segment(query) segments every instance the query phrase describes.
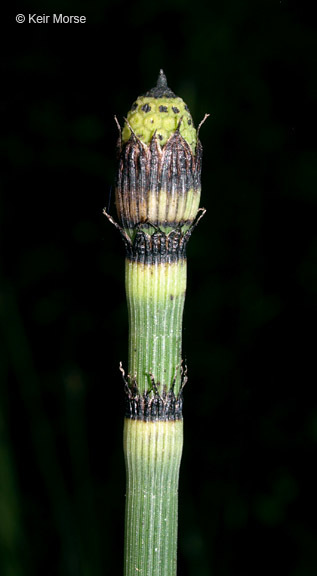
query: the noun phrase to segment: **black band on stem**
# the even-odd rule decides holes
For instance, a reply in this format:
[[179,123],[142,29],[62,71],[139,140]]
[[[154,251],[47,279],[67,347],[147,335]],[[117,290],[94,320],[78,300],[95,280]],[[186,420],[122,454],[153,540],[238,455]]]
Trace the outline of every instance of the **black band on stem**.
[[[150,222],[138,224],[135,228],[137,230],[133,243],[123,227],[122,228],[107,212],[105,208],[103,212],[108,219],[120,232],[124,242],[126,251],[126,256],[130,261],[139,262],[150,265],[153,264],[178,261],[186,258],[186,249],[187,243],[194,229],[206,212],[205,208],[200,208],[198,212],[195,220],[187,231],[183,232],[179,227],[167,234],[163,232]],[[156,229],[155,233],[149,234],[143,230],[144,226]]]
[[171,421],[182,420],[183,396],[183,390],[187,380],[187,367],[184,371],[181,366],[181,371],[182,381],[179,393],[176,396],[174,390],[176,377],[169,390],[165,389],[160,395],[158,386],[155,382],[153,376],[149,374],[151,381],[151,388],[141,395],[138,389],[137,381],[129,376],[125,377],[125,373],[120,362],[120,370],[122,374],[126,399],[125,406],[125,417],[130,419],[148,422],[155,421]]

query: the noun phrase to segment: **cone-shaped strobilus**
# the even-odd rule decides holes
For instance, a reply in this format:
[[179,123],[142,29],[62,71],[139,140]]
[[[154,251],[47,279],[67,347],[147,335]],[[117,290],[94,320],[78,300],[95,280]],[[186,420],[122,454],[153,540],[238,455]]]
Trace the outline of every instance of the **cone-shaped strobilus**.
[[182,404],[183,388],[187,378],[182,359],[182,320],[186,286],[186,244],[195,225],[205,210],[199,209],[202,148],[188,106],[168,88],[165,75],[161,70],[156,87],[137,99],[129,112],[119,139],[119,163],[116,187],[116,203],[119,225],[106,213],[121,233],[126,247],[126,290],[129,318],[129,363],[127,376],[121,366],[126,392],[126,406],[124,426],[124,448],[127,476],[126,499],[124,576],[176,576],[178,484],[183,438]]

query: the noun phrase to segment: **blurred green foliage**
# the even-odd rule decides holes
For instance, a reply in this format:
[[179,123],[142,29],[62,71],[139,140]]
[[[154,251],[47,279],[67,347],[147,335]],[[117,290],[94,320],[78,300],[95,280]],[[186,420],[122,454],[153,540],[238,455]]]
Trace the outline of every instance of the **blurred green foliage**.
[[[125,478],[122,450],[123,393],[117,364],[127,361],[127,319],[124,289],[124,252],[121,240],[102,215],[104,205],[115,215],[113,187],[115,177],[117,132],[113,114],[121,121],[137,96],[154,85],[160,67],[165,71],[170,87],[187,102],[197,125],[206,111],[211,115],[200,131],[204,149],[202,205],[208,210],[188,245],[189,274],[184,323],[184,353],[190,374],[185,396],[185,444],[180,483],[179,568],[180,576],[233,576],[276,572],[293,576],[309,576],[316,573],[315,466],[317,414],[310,387],[315,380],[316,272],[316,182],[315,137],[311,121],[315,107],[316,85],[316,36],[308,6],[290,1],[190,2],[181,0],[81,3],[64,0],[58,4],[45,2],[45,13],[86,14],[86,25],[15,25],[13,9],[7,24],[10,39],[2,53],[4,80],[0,148],[6,164],[1,176],[1,284],[0,307],[1,333],[0,400],[0,574],[4,576],[95,576],[121,572]],[[24,11],[43,13],[43,3],[33,1]]]

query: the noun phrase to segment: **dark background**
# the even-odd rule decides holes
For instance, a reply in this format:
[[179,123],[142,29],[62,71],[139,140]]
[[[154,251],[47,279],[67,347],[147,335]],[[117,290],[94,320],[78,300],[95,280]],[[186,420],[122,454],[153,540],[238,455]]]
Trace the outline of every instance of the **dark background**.
[[[315,492],[316,478],[317,407],[312,393],[316,382],[316,172],[314,116],[316,103],[316,39],[313,16],[304,2],[235,0],[211,2],[176,0],[90,3],[53,0],[10,6],[10,14],[2,16],[1,87],[1,207],[0,486],[0,576],[97,576],[122,573],[125,476],[122,449],[123,392],[118,363],[127,363],[127,318],[124,288],[124,247],[118,234],[101,213],[106,205],[114,216],[113,188],[116,166],[114,113],[121,121],[137,96],[154,86],[160,68],[164,68],[170,87],[187,102],[197,125],[207,111],[211,116],[200,131],[204,149],[202,205],[208,210],[188,245],[188,287],[185,312],[183,349],[190,377],[185,394],[185,442],[180,481],[179,576],[248,576],[276,573],[293,576],[313,576],[317,573]],[[86,15],[86,25],[15,24],[16,13]]]

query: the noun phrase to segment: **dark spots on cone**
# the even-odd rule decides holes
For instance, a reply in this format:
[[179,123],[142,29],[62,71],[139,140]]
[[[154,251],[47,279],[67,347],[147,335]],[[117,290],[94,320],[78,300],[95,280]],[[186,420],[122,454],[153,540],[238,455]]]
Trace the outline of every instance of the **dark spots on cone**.
[[146,104],[143,105],[141,109],[142,109],[142,111],[146,112],[146,113],[150,111],[151,111],[151,109],[150,105],[146,103]]
[[131,108],[132,111],[136,110],[138,106],[139,105],[135,102],[134,102]]
[[170,300],[173,301],[174,297],[171,293],[170,296]]
[[163,136],[162,135],[158,133],[157,135],[159,139],[159,140],[163,140]]
[[162,105],[160,106],[159,107],[159,111],[162,112],[167,112],[168,110],[167,106]]
[[185,110],[189,112],[189,109],[187,105],[185,105]]
[[175,114],[179,113],[179,109],[176,107],[172,107],[172,109]]
[[188,125],[191,125],[192,124],[192,120],[190,119],[188,119]]

